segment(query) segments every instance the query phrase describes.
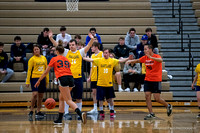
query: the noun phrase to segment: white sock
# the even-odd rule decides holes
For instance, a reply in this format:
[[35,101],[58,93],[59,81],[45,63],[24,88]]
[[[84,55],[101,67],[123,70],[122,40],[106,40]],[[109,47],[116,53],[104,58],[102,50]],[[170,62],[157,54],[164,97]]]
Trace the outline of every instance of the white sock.
[[94,109],[97,110],[97,103],[94,103]]
[[80,103],[76,103],[76,104],[81,112],[82,106],[82,102]]
[[103,111],[103,106],[101,106],[99,107],[100,111]]
[[69,105],[65,102],[64,101],[65,105],[65,114],[69,113]]
[[114,110],[114,106],[110,106],[110,110]]
[[119,86],[118,84],[118,89],[122,89],[120,84]]

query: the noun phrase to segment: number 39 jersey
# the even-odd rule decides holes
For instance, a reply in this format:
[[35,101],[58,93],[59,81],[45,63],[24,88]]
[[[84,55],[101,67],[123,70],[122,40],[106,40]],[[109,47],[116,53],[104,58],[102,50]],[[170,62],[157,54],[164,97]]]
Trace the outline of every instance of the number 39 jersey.
[[[40,78],[43,73],[47,67],[47,62],[46,57],[41,55],[42,56],[38,56],[40,57],[34,55],[34,56],[31,57],[28,62],[28,70],[27,75],[26,84],[30,84],[30,77],[33,78]],[[49,76],[45,77],[48,78],[45,80],[48,80]]]
[[93,62],[98,68],[98,73],[97,86],[108,87],[114,86],[113,85],[112,79],[113,71],[113,67],[118,64],[119,60],[111,58],[106,59],[104,58],[99,58],[95,59],[92,60],[94,60]]
[[56,78],[62,77],[63,76],[72,75],[72,73],[70,69],[71,64],[70,64],[69,60],[65,57],[61,55],[59,55],[57,56],[52,58],[49,64],[50,67],[54,67],[54,71],[55,71]]

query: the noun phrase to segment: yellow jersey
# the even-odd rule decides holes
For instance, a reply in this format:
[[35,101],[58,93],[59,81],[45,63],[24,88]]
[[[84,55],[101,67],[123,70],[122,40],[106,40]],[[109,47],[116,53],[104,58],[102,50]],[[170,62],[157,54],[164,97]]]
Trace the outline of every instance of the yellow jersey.
[[[42,55],[40,56],[39,57],[34,55],[34,56],[31,57],[28,62],[28,69],[27,73],[26,84],[30,84],[30,78],[40,78],[44,71],[46,70],[47,66],[47,62],[46,57]],[[46,84],[50,83],[49,82],[49,73],[46,77]]]
[[[92,65],[91,69],[92,67],[91,72],[91,81],[97,81],[97,66],[92,63]],[[93,59],[98,58],[102,58],[103,56],[103,52],[101,51],[97,54],[92,54],[91,58]]]
[[118,65],[119,60],[111,58],[106,59],[104,58],[96,58],[98,59],[93,59],[93,63],[98,67],[98,77],[97,86],[108,87],[109,87],[113,86],[113,82],[112,78],[113,72],[113,66],[114,68],[117,64]]
[[66,56],[66,58],[70,61],[71,65],[71,69],[70,67],[73,77],[74,78],[81,78],[82,76],[82,56],[79,50],[75,51],[77,52],[71,52],[73,51],[69,50]]
[[197,74],[197,86],[200,86],[200,64],[198,64],[195,70],[195,71]]

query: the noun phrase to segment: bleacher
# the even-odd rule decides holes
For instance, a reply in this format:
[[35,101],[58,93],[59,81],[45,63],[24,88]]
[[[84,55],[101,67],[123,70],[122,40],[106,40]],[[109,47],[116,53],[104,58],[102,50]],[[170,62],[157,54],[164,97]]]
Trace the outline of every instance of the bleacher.
[[[82,41],[84,41],[91,27],[95,27],[97,29],[97,33],[101,36],[102,40],[103,46],[107,48],[113,48],[118,42],[118,38],[121,36],[125,37],[127,32],[128,32],[129,28],[134,27],[136,31],[140,38],[144,34],[147,27],[151,27],[156,35],[156,29],[155,22],[151,8],[151,4],[149,0],[123,0],[123,2],[120,0],[111,0],[108,2],[79,2],[79,12],[67,12],[66,9],[65,3],[61,2],[36,2],[33,0],[0,0],[0,41],[5,43],[4,51],[8,52],[8,57],[9,55],[10,47],[13,42],[13,40],[16,35],[20,35],[23,43],[36,43],[38,36],[45,26],[49,28],[55,33],[53,34],[58,34],[60,26],[63,25],[67,27],[67,33],[71,34],[73,38],[75,34],[80,34],[82,37]],[[15,73],[5,84],[0,84],[0,95],[4,95],[4,97],[0,98],[0,101],[4,101],[3,99],[12,95],[19,96],[18,101],[22,100],[20,95],[24,95],[25,92],[29,96],[31,93],[31,89],[25,88],[25,82],[26,74],[22,73],[22,63],[15,63],[14,67]],[[168,82],[167,73],[163,71],[163,78],[162,87],[164,91],[162,95],[168,100],[173,100],[172,94],[169,90],[170,83]],[[144,93],[140,92],[131,92],[128,100],[145,100]],[[117,98],[117,100],[127,100],[125,92],[116,92]],[[22,85],[24,93],[19,93],[19,89]],[[32,53],[28,53],[27,56],[28,60],[32,55]],[[84,88],[89,87],[89,85],[84,82]],[[90,95],[89,92],[84,92],[84,97],[86,94]],[[165,68],[165,63],[163,63],[163,68]],[[159,48],[161,47],[159,43]],[[159,36],[156,37],[159,39]],[[159,54],[162,56],[162,53]],[[115,89],[117,91],[116,86]]]
[[193,3],[193,8],[195,11],[195,15],[198,19],[198,24],[200,27],[200,0],[191,0],[193,1],[192,5]]

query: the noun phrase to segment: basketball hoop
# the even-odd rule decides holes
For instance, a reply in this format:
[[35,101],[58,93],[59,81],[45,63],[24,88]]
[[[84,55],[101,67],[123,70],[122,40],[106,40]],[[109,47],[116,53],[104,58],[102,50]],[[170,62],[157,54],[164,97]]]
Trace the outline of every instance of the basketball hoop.
[[66,7],[67,11],[73,12],[78,11],[78,4],[79,0],[66,0]]

